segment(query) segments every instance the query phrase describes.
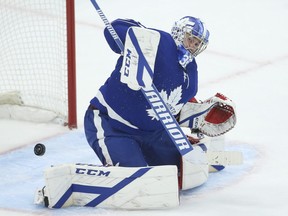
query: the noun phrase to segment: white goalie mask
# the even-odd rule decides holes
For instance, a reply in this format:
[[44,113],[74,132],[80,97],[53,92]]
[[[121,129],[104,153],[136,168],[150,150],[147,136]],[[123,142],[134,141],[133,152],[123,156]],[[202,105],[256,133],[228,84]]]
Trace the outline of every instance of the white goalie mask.
[[[200,19],[189,16],[186,16],[175,22],[172,28],[171,33],[172,36],[177,46],[181,45],[183,46],[195,57],[206,49],[207,45],[208,45],[210,33],[209,32],[202,21]],[[196,49],[190,49],[185,42],[185,40],[195,40],[199,41],[199,42]]]

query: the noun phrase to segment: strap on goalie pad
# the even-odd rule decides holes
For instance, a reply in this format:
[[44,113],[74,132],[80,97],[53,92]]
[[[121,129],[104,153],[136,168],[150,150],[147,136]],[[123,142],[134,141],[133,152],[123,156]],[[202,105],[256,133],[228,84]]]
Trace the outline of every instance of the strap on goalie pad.
[[177,167],[173,166],[141,167],[135,168],[129,167],[106,167],[93,165],[77,164],[66,164],[48,168],[45,172],[45,182],[46,184],[44,197],[48,197],[49,208],[59,208],[71,206],[84,206],[108,208],[135,209],[155,209],[175,207],[179,205],[179,193]]
[[234,127],[236,123],[236,119],[235,104],[229,99],[223,95],[218,92],[216,95],[208,99],[201,103],[197,103],[191,102],[186,103],[181,110],[179,118],[179,122],[180,126],[198,130],[204,134],[211,137],[222,135],[230,130]]
[[[127,84],[130,89],[134,90],[138,90],[142,87],[149,87],[152,85],[153,75],[155,60],[157,52],[160,39],[160,33],[156,31],[144,28],[136,27],[130,27],[127,32],[125,42],[124,57],[122,66],[121,71],[121,82]],[[146,70],[149,66],[152,70]]]

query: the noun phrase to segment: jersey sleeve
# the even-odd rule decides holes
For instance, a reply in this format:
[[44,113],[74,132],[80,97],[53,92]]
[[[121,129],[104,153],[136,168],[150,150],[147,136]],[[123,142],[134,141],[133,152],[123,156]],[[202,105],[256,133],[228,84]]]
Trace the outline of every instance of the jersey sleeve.
[[[115,30],[123,44],[125,44],[125,41],[126,33],[129,27],[133,26],[144,27],[141,23],[136,21],[132,19],[115,19],[111,24],[112,26]],[[111,35],[107,27],[104,30],[104,35],[107,42],[112,50],[116,53],[120,54],[121,52],[121,51],[117,44]]]

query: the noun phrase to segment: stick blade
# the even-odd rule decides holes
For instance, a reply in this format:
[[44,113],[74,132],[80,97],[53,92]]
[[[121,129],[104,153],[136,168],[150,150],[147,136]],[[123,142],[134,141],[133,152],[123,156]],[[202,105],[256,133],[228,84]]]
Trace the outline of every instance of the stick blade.
[[241,165],[243,162],[243,156],[242,152],[238,151],[208,151],[207,153],[208,163],[211,165],[225,165],[223,166],[232,165]]

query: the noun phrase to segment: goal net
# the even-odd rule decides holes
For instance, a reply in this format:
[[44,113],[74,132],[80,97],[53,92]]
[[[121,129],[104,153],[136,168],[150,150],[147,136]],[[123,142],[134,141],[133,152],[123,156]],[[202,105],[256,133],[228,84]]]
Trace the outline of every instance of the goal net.
[[67,125],[71,128],[77,127],[76,104],[75,52],[75,33],[74,10],[74,0],[0,0],[0,21],[1,25],[0,34],[0,112],[0,118],[11,118],[39,122],[47,122],[52,121]]

